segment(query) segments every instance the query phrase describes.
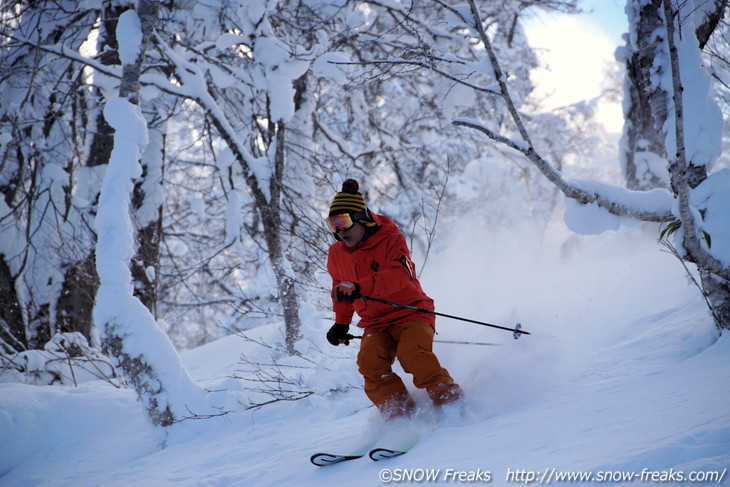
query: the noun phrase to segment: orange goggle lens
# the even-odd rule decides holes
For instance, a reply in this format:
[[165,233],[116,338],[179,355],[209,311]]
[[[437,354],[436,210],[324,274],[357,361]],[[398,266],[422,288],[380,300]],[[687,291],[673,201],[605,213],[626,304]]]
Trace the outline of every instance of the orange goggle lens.
[[356,222],[362,219],[366,216],[364,211],[357,213],[350,213],[335,215],[331,216],[327,218],[327,222],[332,232],[336,233],[341,230],[347,230],[351,228]]

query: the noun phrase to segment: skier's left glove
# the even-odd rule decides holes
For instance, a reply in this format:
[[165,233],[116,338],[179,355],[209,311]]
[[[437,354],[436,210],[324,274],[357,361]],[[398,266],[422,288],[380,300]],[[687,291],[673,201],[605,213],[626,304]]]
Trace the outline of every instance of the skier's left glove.
[[326,336],[329,343],[335,346],[337,346],[342,343],[349,347],[349,341],[348,337],[349,325],[345,324],[335,323],[328,332]]
[[351,303],[356,299],[360,297],[360,285],[356,282],[341,282],[335,286],[334,290],[335,298],[340,301]]

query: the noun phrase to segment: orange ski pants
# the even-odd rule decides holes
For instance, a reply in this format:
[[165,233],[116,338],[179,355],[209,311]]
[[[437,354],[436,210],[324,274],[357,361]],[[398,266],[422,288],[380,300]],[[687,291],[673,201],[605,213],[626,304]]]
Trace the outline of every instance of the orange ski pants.
[[396,357],[404,371],[412,375],[414,385],[418,388],[425,388],[431,400],[438,406],[460,399],[463,393],[460,387],[440,364],[432,349],[435,330],[430,324],[419,321],[410,321],[391,325],[385,329],[367,330],[363,335],[357,361],[360,373],[364,376],[364,388],[367,396],[387,418],[391,418],[409,414],[414,410],[415,404],[408,392],[401,378],[393,372],[392,366]]

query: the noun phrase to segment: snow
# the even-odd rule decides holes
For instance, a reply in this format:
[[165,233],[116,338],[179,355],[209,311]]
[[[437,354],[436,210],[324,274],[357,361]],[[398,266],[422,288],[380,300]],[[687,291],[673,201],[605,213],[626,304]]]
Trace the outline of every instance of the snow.
[[231,245],[240,240],[240,235],[243,224],[242,215],[240,210],[241,204],[239,196],[236,191],[229,191],[226,213],[226,245]]
[[[109,101],[103,113],[115,132],[115,145],[101,192],[95,227],[99,238],[96,257],[101,282],[94,317],[121,337],[128,352],[148,358],[162,390],[155,399],[168,404],[179,419],[194,413],[215,415],[207,419],[188,420],[165,428],[154,428],[132,389],[79,374],[77,387],[0,383],[0,483],[1,487],[173,485],[267,486],[378,485],[387,473],[437,469],[441,483],[463,483],[447,479],[445,471],[488,472],[495,486],[520,482],[513,473],[579,472],[721,472],[726,482],[730,465],[730,341],[718,334],[703,300],[674,257],[656,248],[657,226],[631,225],[592,205],[567,205],[565,220],[572,231],[593,236],[570,235],[555,225],[543,240],[533,228],[481,229],[466,217],[431,259],[422,283],[442,312],[510,326],[520,322],[531,335],[514,341],[510,333],[439,318],[437,339],[490,342],[494,347],[435,344],[440,359],[467,392],[463,410],[431,411],[421,390],[413,392],[423,411],[411,426],[421,432],[421,440],[408,455],[380,464],[364,460],[322,469],[309,464],[309,455],[319,451],[344,452],[388,430],[363,394],[355,361],[357,344],[334,348],[325,343],[326,319],[313,311],[302,312],[304,340],[296,346],[304,357],[290,357],[277,348],[283,324],[275,322],[247,331],[247,338],[235,334],[178,356],[148,310],[132,296],[129,266],[135,246],[128,208],[134,180],[142,173],[138,161],[149,140],[145,120],[137,107],[118,97]],[[702,61],[686,52],[691,46],[682,43],[686,89],[684,95],[689,159],[710,166],[717,156],[722,119],[706,94],[708,78],[697,69]],[[296,59],[283,42],[261,35],[253,47],[256,85],[269,89],[273,121],[289,121],[294,113],[292,81],[303,75],[310,63]],[[711,235],[713,256],[730,263],[730,221],[724,217],[730,204],[730,171],[716,172],[692,192],[692,204],[705,215],[700,229]],[[301,399],[253,407],[268,398],[239,377],[257,363],[273,363],[314,394]],[[188,94],[219,120],[227,132],[236,133],[205,88],[206,71],[167,48],[179,71],[180,87],[150,72],[144,78],[168,91]],[[673,202],[668,191],[634,192],[594,181],[572,181],[582,188],[646,211],[668,210]],[[132,10],[119,17],[118,34],[122,62],[133,63],[139,50],[139,20]],[[236,240],[243,220],[233,210],[239,207],[243,173],[236,171],[226,221],[227,243]],[[269,159],[253,157],[240,142],[238,150],[268,197]],[[328,62],[345,59],[340,52],[320,56],[312,65],[316,75],[342,82],[342,67]],[[250,1],[238,13],[248,28],[265,24],[266,3]],[[470,92],[454,89],[444,102],[446,112],[470,100]],[[220,36],[217,49],[228,49],[252,32],[243,32],[244,37]],[[26,358],[41,374],[47,362],[42,350]],[[214,82],[226,87],[234,79],[222,71],[213,71]],[[469,19],[468,6],[459,5],[455,11]],[[493,73],[479,61],[478,70],[488,77]]]
[[[680,73],[683,90],[682,94],[684,118],[684,134],[687,162],[697,166],[704,165],[710,170],[722,152],[722,134],[723,122],[721,110],[710,94],[711,79],[704,67],[696,36],[675,33],[680,64]],[[703,18],[702,5],[706,2],[696,1],[682,4],[682,29],[692,33],[695,25],[701,25]],[[673,116],[667,121],[667,153],[671,154],[676,153],[676,135],[674,131]]]
[[[359,388],[326,394],[328,382],[360,384],[354,361],[357,345],[333,348],[324,342],[325,329],[316,313],[306,314],[305,332],[322,347],[321,361],[300,377],[320,393],[298,401],[278,403],[258,409],[246,409],[250,395],[235,377],[242,368],[239,359],[244,354],[250,361],[293,360],[235,334],[182,354],[185,369],[228,415],[205,420],[187,421],[165,429],[152,427],[133,392],[102,381],[88,381],[76,387],[0,383],[0,484],[4,487],[47,485],[62,486],[199,485],[242,486],[373,486],[389,475],[428,471],[444,484],[460,484],[488,473],[494,486],[525,482],[536,472],[657,472],[657,477],[674,472],[725,472],[730,465],[730,387],[729,337],[719,337],[698,291],[684,279],[682,267],[647,237],[654,229],[633,226],[591,237],[571,236],[554,227],[542,246],[529,238],[530,228],[455,233],[423,280],[441,312],[505,324],[519,321],[533,334],[514,341],[509,333],[439,317],[437,338],[496,342],[493,347],[435,344],[439,358],[466,390],[465,412],[435,413],[427,408],[413,427],[422,431],[421,441],[405,456],[377,463],[364,459],[322,469],[309,464],[309,456],[319,451],[343,452],[387,430]],[[280,333],[280,322],[249,330],[250,338],[273,344]],[[454,480],[455,471],[467,472],[463,481]],[[423,405],[426,396],[415,390],[415,397]],[[612,482],[608,485],[634,485],[640,482]]]
[[128,10],[120,15],[116,33],[119,45],[119,54],[122,64],[134,64],[137,60],[140,50],[140,45],[142,41],[141,22],[135,10]]
[[[660,188],[644,191],[635,191],[622,187],[596,180],[578,179],[569,180],[570,184],[590,194],[599,195],[606,201],[616,201],[635,212],[640,213],[669,214],[675,203],[673,196],[668,190]],[[564,221],[571,230],[579,234],[588,235],[598,234],[605,231],[616,230],[623,224],[633,225],[636,221],[629,217],[620,217],[613,214],[593,203],[589,204],[581,204],[573,200],[567,200]]]
[[245,45],[247,40],[244,36],[227,33],[223,33],[216,41],[216,48],[222,51],[241,44]]
[[704,216],[701,222],[701,230],[707,233],[711,239],[711,245],[710,250],[713,256],[722,262],[724,266],[730,267],[730,221],[727,217],[727,210],[730,206],[730,169],[724,169],[712,174],[692,191],[690,196],[693,206],[704,210]]
[[141,374],[140,380],[153,398],[146,400],[156,403],[145,405],[150,408],[159,407],[160,412],[168,408],[178,418],[186,417],[194,413],[203,414],[209,412],[204,392],[193,383],[168,337],[157,324],[149,310],[133,295],[131,274],[129,263],[135,252],[134,230],[129,210],[134,181],[142,172],[139,160],[149,139],[145,120],[139,107],[119,97],[107,101],[104,110],[105,118],[115,132],[115,141],[100,194],[98,212],[93,224],[99,237],[96,249],[96,266],[100,281],[94,308],[94,320],[105,335],[122,341],[125,353],[134,359],[144,356],[144,364],[150,368],[151,374]]
[[[459,112],[459,108],[462,108],[470,106],[474,103],[475,95],[474,91],[468,87],[460,84],[453,87],[449,85],[449,88],[445,88],[443,91],[447,93],[444,97],[442,103],[442,112],[446,118],[457,118],[456,116]],[[444,80],[439,80],[439,82],[445,86],[449,84]]]
[[312,65],[313,74],[318,77],[328,78],[338,84],[344,85],[346,81],[346,66],[341,63],[347,63],[351,61],[346,53],[338,52],[327,52],[318,57]]
[[[121,98],[114,98],[108,101],[104,109],[104,117],[115,130],[115,138],[129,142],[115,144],[110,160],[109,168],[102,186],[98,214],[94,224],[100,243],[97,247],[97,265],[99,274],[103,281],[117,286],[131,286],[131,274],[127,264],[134,252],[134,240],[133,229],[128,213],[130,193],[133,188],[133,181],[142,174],[141,166],[137,163],[148,140],[146,123],[138,107]],[[121,210],[126,214],[120,225]]]
[[564,220],[567,226],[573,231],[578,234],[585,235],[595,235],[606,231],[617,230],[620,228],[622,218],[612,214],[594,203],[582,204],[574,200],[566,200],[566,210],[564,214]]
[[294,116],[294,99],[295,91],[292,82],[303,75],[309,69],[309,62],[291,58],[286,45],[277,39],[269,37],[263,37],[256,40],[253,51],[254,57],[261,66],[264,72],[265,81],[260,86],[266,86],[272,94],[270,102],[271,118],[274,122],[288,121]]
[[486,55],[477,63],[464,63],[469,67],[475,71],[482,73],[491,78],[495,78],[494,71],[489,57]]

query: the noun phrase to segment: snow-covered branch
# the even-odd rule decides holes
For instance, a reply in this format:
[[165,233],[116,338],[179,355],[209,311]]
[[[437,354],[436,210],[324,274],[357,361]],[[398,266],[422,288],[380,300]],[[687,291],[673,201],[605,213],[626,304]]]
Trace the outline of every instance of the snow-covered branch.
[[122,67],[118,65],[111,66],[105,65],[94,59],[81,55],[78,51],[71,49],[64,45],[47,45],[28,39],[21,38],[16,36],[4,34],[7,39],[11,40],[23,45],[63,58],[80,63],[84,65],[92,68],[100,73],[114,78],[121,79],[122,75]]
[[145,79],[159,87],[195,102],[204,109],[218,130],[220,135],[234,154],[241,167],[245,179],[254,197],[259,205],[265,208],[268,200],[264,186],[260,185],[253,168],[261,164],[243,145],[222,109],[208,91],[204,73],[198,65],[188,62],[179,55],[157,35],[156,41],[159,48],[173,65],[177,79],[180,83],[180,87],[176,89],[170,81],[157,76]]
[[420,56],[430,57],[433,62],[427,62],[414,59],[412,60],[400,58],[396,58],[384,60],[372,60],[356,62],[334,61],[328,61],[332,64],[343,65],[378,66],[410,66],[427,69],[435,73],[444,78],[474,90],[480,92],[492,95],[498,95],[501,93],[498,85],[494,84],[486,86],[480,86],[466,80],[468,79],[458,77],[444,70],[438,68],[435,63],[439,62],[454,63],[458,61],[434,57],[430,54],[426,53],[419,53]]
[[496,141],[522,153],[537,167],[539,171],[567,197],[573,199],[582,204],[595,204],[616,216],[629,216],[640,220],[657,222],[666,221],[672,218],[671,210],[673,201],[670,191],[658,189],[647,192],[633,191],[614,185],[593,181],[589,184],[565,180],[560,172],[533,148],[522,141],[515,141],[496,132],[478,121],[462,118],[458,118],[453,121],[454,125],[468,127],[479,131]]
[[595,204],[615,215],[631,217],[646,221],[664,221],[671,218],[671,198],[662,198],[664,205],[657,205],[654,195],[648,197],[646,204],[636,191],[629,205],[623,200],[614,198],[619,187],[611,187],[612,191],[606,191],[609,185],[594,186],[591,191],[587,191],[563,178],[559,171],[535,149],[528,131],[511,95],[506,75],[503,71],[491,42],[484,28],[475,0],[469,0],[469,13],[459,9],[455,11],[465,24],[476,31],[488,55],[502,98],[522,140],[515,140],[502,135],[477,121],[462,118],[458,118],[453,121],[455,125],[467,127],[478,130],[497,142],[508,146],[524,154],[547,179],[560,189],[565,196],[575,200],[582,204]]

